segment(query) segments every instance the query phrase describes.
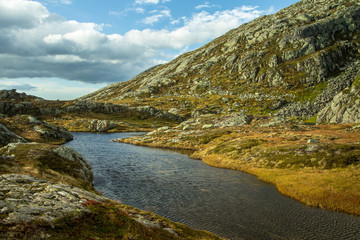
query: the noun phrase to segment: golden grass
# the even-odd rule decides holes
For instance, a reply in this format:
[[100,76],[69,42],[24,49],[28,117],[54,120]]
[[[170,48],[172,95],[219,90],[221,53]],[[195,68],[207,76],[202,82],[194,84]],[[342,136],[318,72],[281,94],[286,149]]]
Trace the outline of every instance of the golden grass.
[[[347,213],[360,216],[360,166],[359,162],[360,140],[360,131],[350,131],[352,125],[339,124],[317,126],[301,125],[299,129],[292,129],[291,126],[267,128],[248,126],[206,130],[196,134],[182,137],[175,132],[171,133],[160,133],[152,135],[143,140],[139,137],[120,140],[127,143],[156,147],[177,148],[192,148],[198,150],[191,155],[192,158],[199,159],[211,166],[243,171],[254,175],[264,181],[274,184],[281,193],[311,206]],[[307,139],[319,139],[319,143],[315,144],[315,150],[310,150],[312,145],[307,143]],[[216,135],[217,131],[225,133]],[[202,141],[202,139],[209,139],[209,141]],[[174,143],[174,139],[180,140]]]
[[[305,168],[296,170],[290,169],[280,169],[262,168],[244,164],[234,159],[228,158],[222,155],[215,154],[201,157],[202,161],[213,167],[225,168],[243,171],[256,176],[260,179],[269,183],[275,184],[278,190],[283,194],[300,201],[310,206],[319,207],[325,209],[348,213],[360,216],[360,168],[351,166],[346,168],[341,168],[326,170]],[[199,153],[194,155],[199,158]]]

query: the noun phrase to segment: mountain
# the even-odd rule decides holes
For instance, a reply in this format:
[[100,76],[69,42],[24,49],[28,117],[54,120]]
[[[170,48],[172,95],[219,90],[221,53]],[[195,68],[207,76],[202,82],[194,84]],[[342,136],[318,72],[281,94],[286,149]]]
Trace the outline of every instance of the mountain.
[[348,123],[360,122],[360,6],[359,0],[303,0],[271,15],[261,17],[227,33],[198,49],[184,54],[169,63],[151,68],[128,81],[113,84],[79,99],[103,102],[124,103],[132,105],[149,105],[180,113],[186,117],[195,109],[215,109],[218,113],[244,111],[248,113],[264,115],[270,114],[281,117],[295,117],[303,119],[317,118],[316,122]]

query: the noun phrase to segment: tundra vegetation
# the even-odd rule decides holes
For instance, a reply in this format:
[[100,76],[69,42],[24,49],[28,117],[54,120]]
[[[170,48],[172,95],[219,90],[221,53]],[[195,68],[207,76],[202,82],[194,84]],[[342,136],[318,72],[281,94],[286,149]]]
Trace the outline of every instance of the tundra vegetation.
[[[208,232],[196,231],[149,213],[116,203],[97,194],[93,188],[91,167],[84,158],[73,150],[59,145],[73,138],[67,130],[97,132],[150,131],[145,135],[116,141],[147,146],[194,150],[191,157],[199,159],[212,166],[239,170],[253,174],[265,181],[275,184],[280,192],[312,206],[360,215],[360,7],[358,0],[303,0],[271,15],[264,16],[230,31],[200,48],[180,56],[169,63],[157,66],[142,73],[128,81],[114,84],[72,101],[49,101],[10,90],[0,91],[0,159],[1,185],[0,194],[1,208],[0,238],[65,238],[76,239],[90,237],[105,239],[121,238],[128,239],[218,239]],[[57,212],[49,211],[58,205]]]

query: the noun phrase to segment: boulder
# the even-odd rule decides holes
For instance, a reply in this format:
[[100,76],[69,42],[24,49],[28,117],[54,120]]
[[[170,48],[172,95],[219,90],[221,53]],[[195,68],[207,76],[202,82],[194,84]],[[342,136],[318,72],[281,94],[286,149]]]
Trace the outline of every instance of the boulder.
[[91,131],[102,132],[106,132],[117,127],[118,125],[112,121],[106,120],[98,120],[94,119],[94,121],[93,119],[88,127]]
[[221,117],[221,121],[220,121],[214,125],[222,127],[236,126],[240,126],[248,124],[251,120],[253,118],[249,115],[247,115],[243,112],[237,112],[239,113],[234,113]]
[[43,121],[39,120],[32,116],[29,116],[28,119],[30,123],[35,125],[33,128],[34,131],[40,133],[43,138],[48,139],[55,139],[63,141],[68,141],[73,139],[73,135],[66,129],[62,127],[57,127]]
[[89,162],[79,153],[75,150],[71,148],[64,146],[59,146],[61,147],[54,148],[52,151],[60,157],[67,161],[76,162],[78,162],[83,166],[78,169],[74,169],[82,179],[86,180],[87,182],[92,183],[94,177],[93,175],[92,168]]

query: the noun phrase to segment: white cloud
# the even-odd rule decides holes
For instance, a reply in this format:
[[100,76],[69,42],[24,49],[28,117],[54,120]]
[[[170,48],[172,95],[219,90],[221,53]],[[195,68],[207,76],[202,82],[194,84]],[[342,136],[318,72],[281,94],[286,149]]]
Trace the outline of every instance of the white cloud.
[[161,1],[159,0],[136,0],[135,3],[138,4],[157,4]]
[[72,0],[44,0],[42,1],[46,3],[45,4],[61,5],[70,5],[72,4]]
[[[175,55],[187,49],[191,50],[192,45],[198,45],[217,37],[247,21],[254,19],[264,13],[253,7],[246,7],[223,11],[218,11],[213,14],[203,11],[188,18],[184,17],[179,20],[173,30],[165,29],[155,30],[150,28],[142,30],[131,30],[123,35],[117,34],[108,35],[102,32],[102,25],[67,20],[57,14],[49,13],[45,7],[38,2],[23,0],[0,0],[0,83],[2,79],[35,78],[59,78],[90,83],[109,83],[127,80],[147,68],[162,62],[170,60]],[[148,19],[149,25],[163,18],[171,18],[171,12],[166,9],[161,11],[154,12],[154,19]]]
[[170,0],[161,0],[163,1],[159,0],[135,0],[135,4],[159,4],[160,2],[164,3],[172,1]]
[[[125,34],[124,38],[132,41],[138,45],[146,45],[152,49],[179,49],[194,44],[199,44],[208,40],[215,38],[236,27],[255,18],[260,16],[263,12],[255,9],[258,7],[254,7],[251,11],[241,8],[236,8],[232,10],[218,11],[213,14],[203,11],[194,15],[190,19],[186,18],[183,18],[184,26],[183,26],[171,31],[165,29],[161,30],[146,29],[141,31],[137,30],[132,30]],[[179,24],[179,21],[175,22]]]
[[118,16],[123,16],[127,15],[128,12],[135,12],[140,14],[144,14],[146,10],[144,8],[138,7],[136,8],[128,8],[123,11],[118,12],[116,11],[109,11],[109,15]]
[[150,24],[150,25],[160,21],[160,19],[165,18],[170,18],[171,16],[170,10],[163,10],[159,12],[156,10],[151,12],[154,13],[159,13],[145,18],[143,21],[145,24]]
[[28,83],[20,83],[12,81],[2,81],[4,82],[0,82],[0,89],[3,90],[8,89],[6,90],[12,89],[16,89],[21,91],[25,91],[34,90],[36,89],[36,87]]
[[210,2],[206,2],[203,4],[199,5],[194,8],[198,9],[209,8],[216,7],[216,5],[212,4],[208,3]]
[[44,99],[53,100],[61,99],[62,100],[68,100],[73,99],[77,97],[82,96],[95,91],[107,85],[103,83],[97,84],[89,84],[80,82],[68,81],[63,79],[53,78],[46,79],[34,78],[18,78],[16,79],[0,79],[0,89],[17,89],[17,92],[25,92],[29,95],[32,95],[44,98]]
[[36,2],[32,2],[21,0],[0,0],[0,28],[16,27],[21,28],[30,28],[40,24],[44,17],[47,17],[49,13],[48,12],[45,7],[43,7],[40,3]]

